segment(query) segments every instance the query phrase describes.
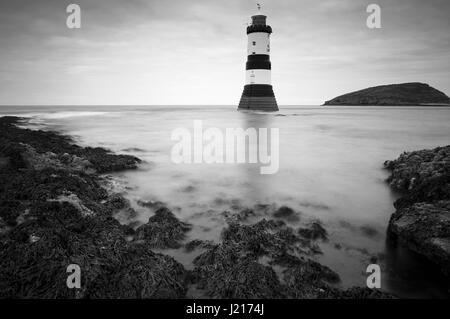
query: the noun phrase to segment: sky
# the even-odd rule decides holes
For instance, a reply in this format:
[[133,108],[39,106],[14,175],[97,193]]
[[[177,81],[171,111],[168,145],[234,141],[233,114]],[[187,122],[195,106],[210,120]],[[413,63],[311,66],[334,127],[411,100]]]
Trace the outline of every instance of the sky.
[[[255,0],[0,0],[0,105],[238,105],[245,79],[246,45],[246,25],[256,10]],[[271,37],[272,83],[279,105],[316,105],[342,94],[376,85],[407,82],[425,82],[450,96],[450,0],[261,0],[262,9],[274,31]],[[370,29],[366,26],[367,6],[376,2],[381,8],[381,29]],[[66,7],[73,2],[81,7],[81,29],[68,29]]]

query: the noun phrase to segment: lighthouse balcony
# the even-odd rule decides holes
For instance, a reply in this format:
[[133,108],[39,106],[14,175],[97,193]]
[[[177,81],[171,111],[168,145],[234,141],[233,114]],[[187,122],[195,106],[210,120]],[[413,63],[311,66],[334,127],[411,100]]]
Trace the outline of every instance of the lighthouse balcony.
[[258,32],[263,32],[271,34],[272,33],[272,29],[270,26],[266,25],[251,25],[247,27],[247,34]]

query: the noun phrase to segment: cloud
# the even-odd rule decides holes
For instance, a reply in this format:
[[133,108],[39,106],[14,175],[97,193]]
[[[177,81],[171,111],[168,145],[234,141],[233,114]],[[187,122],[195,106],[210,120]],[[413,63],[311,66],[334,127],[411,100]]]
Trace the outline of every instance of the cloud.
[[[217,1],[207,0],[126,0],[76,0],[82,10],[82,29],[70,31],[66,26],[66,6],[72,2],[57,0],[16,0],[0,2],[0,104],[236,104],[240,96],[244,79],[246,43],[245,24],[255,11],[255,2],[238,0]],[[370,30],[365,26],[367,1],[341,0],[284,0],[278,1],[263,1],[263,8],[274,31],[272,38],[272,60],[274,89],[280,104],[320,103],[339,94],[373,85],[395,82],[420,81],[429,83],[446,92],[450,93],[450,35],[449,2],[444,0],[421,1],[417,0],[377,1],[382,9],[382,29]]]

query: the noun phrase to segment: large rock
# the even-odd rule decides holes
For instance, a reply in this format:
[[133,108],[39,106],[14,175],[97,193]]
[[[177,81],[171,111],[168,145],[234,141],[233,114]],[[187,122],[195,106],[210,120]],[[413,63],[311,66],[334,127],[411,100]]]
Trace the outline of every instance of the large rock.
[[421,83],[404,83],[400,84],[385,85],[373,87],[342,95],[325,102],[324,105],[375,105],[398,106],[409,106],[432,105],[441,105],[450,106],[450,98],[442,92],[438,91],[427,84]]
[[391,217],[389,224],[388,231],[392,238],[399,240],[411,249],[425,256],[440,267],[445,274],[450,275],[450,145],[433,149],[404,153],[397,160],[385,162],[385,166],[393,172],[387,180],[393,189],[404,195],[393,204],[398,209]]
[[156,211],[154,216],[150,217],[148,223],[141,226],[136,230],[136,239],[145,241],[150,248],[181,248],[181,242],[185,237],[185,233],[190,230],[191,226],[189,224],[179,221],[171,211],[167,207],[162,207]]
[[438,265],[446,275],[450,276],[450,201],[439,201],[431,203],[418,203],[399,209],[392,215],[389,225],[389,231],[395,235],[411,249],[425,256]]

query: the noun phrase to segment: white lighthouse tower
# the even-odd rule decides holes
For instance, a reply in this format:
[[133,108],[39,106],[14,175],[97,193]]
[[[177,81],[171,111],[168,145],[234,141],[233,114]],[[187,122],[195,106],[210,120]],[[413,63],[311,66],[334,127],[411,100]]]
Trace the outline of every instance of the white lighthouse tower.
[[[266,24],[266,16],[259,12],[252,16],[252,23],[247,27],[248,43],[247,47],[246,80],[243,92],[240,101],[238,109],[262,110],[271,111],[278,111],[278,108],[271,82],[270,42],[270,35],[272,32],[272,28]],[[260,10],[259,4],[257,9]]]

